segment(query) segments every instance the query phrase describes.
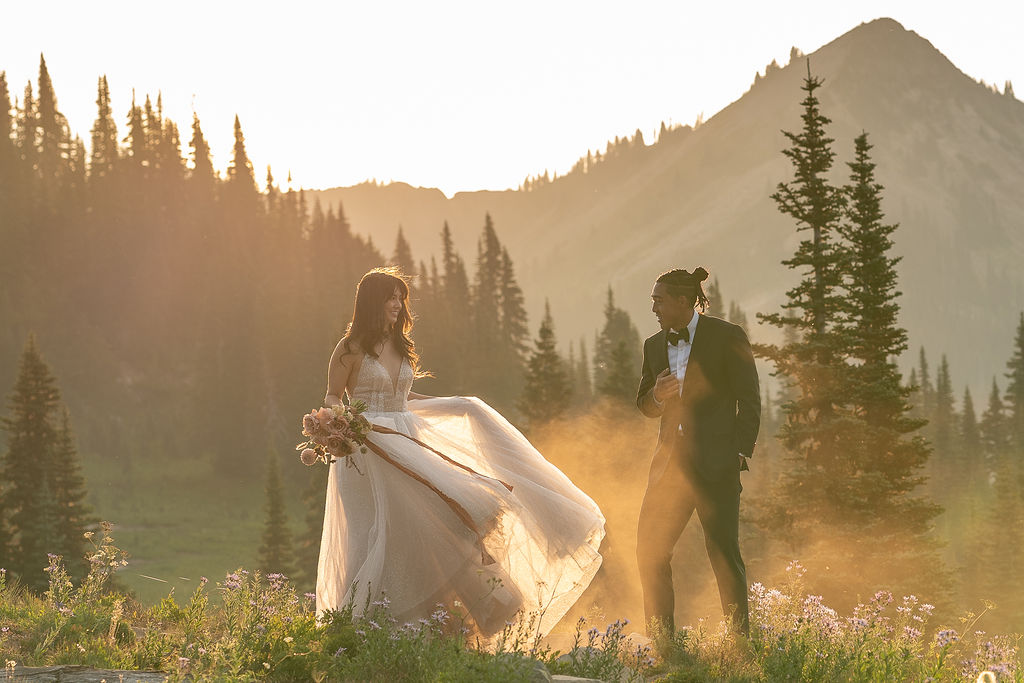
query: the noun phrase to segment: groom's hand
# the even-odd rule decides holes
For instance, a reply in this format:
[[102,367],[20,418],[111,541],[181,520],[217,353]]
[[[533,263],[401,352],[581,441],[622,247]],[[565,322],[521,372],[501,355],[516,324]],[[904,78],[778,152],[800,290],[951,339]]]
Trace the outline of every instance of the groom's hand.
[[672,396],[677,396],[679,392],[679,382],[677,377],[667,368],[657,376],[655,385],[653,391],[653,396],[660,404]]

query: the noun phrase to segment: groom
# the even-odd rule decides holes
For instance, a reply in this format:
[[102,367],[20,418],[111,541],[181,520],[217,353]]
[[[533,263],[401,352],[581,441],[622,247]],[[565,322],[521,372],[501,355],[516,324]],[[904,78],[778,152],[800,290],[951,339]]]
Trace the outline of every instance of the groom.
[[704,312],[708,302],[701,284],[709,274],[701,267],[692,273],[677,268],[659,276],[652,290],[653,309],[662,329],[645,341],[637,405],[647,417],[661,417],[660,433],[638,522],[637,554],[648,629],[655,623],[670,637],[674,629],[674,597],[671,566],[673,548],[695,510],[703,529],[708,556],[717,580],[723,611],[738,632],[749,635],[746,574],[738,542],[740,471],[747,469],[747,460],[752,454],[760,423],[760,396],[758,378],[749,342],[741,327],[695,311],[696,305]]

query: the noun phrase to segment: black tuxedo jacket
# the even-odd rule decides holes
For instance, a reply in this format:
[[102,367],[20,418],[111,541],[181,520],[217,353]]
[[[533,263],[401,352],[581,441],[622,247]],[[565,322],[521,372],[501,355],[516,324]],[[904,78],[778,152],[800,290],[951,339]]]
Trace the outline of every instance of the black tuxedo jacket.
[[758,378],[749,341],[741,327],[717,318],[701,314],[698,321],[680,396],[670,397],[659,407],[653,399],[653,389],[658,375],[669,367],[666,333],[663,329],[644,342],[642,377],[638,389],[637,406],[648,417],[661,417],[660,433],[651,476],[656,477],[673,457],[681,458],[684,469],[709,479],[719,479],[740,469],[739,454],[752,455],[760,423],[760,394]]

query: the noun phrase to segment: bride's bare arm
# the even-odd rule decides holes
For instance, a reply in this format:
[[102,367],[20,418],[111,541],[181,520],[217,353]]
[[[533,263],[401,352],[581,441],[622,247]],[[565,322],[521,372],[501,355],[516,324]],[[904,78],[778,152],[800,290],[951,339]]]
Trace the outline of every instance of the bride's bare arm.
[[341,397],[348,384],[358,354],[345,353],[343,342],[339,342],[334,351],[329,362],[327,392],[323,404],[328,407],[341,404]]

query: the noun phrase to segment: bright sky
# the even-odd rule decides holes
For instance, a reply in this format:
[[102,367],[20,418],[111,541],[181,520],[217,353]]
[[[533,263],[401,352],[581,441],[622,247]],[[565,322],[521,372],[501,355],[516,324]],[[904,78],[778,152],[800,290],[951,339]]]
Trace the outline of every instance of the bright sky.
[[635,0],[631,2],[528,0],[500,3],[463,0],[241,2],[181,0],[171,3],[58,0],[44,4],[4,3],[0,64],[19,100],[27,80],[37,80],[39,54],[44,52],[61,109],[86,142],[94,119],[97,77],[107,74],[122,138],[133,87],[141,100],[162,90],[165,114],[178,123],[186,146],[194,106],[220,169],[230,158],[233,118],[237,112],[261,183],[269,163],[282,185],[290,168],[296,187],[321,188],[355,184],[371,177],[455,191],[516,187],[526,175],[567,170],[588,149],[603,149],[607,140],[641,129],[649,143],[662,120],[690,124],[702,113],[707,118],[743,94],[772,58],[786,64],[791,45],[809,53],[864,21],[888,15],[929,40],[967,75],[1000,85],[1011,79],[1024,94],[1024,3],[993,0],[958,3],[862,0],[852,3],[793,0],[754,3]]

